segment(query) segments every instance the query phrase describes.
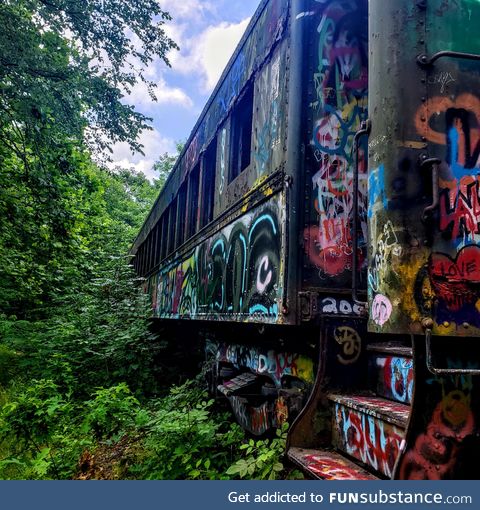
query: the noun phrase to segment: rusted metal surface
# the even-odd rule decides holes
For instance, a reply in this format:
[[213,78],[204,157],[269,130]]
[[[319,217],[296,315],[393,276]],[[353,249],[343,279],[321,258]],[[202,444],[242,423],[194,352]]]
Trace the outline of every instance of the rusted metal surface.
[[230,363],[235,367],[241,369],[247,369],[256,374],[268,377],[276,387],[281,388],[284,380],[289,377],[294,377],[311,385],[314,381],[314,366],[313,362],[309,357],[295,353],[280,351],[268,350],[259,346],[250,346],[221,342],[222,343],[210,342],[207,346],[207,351],[215,353],[215,357],[218,362]]
[[[414,349],[415,387],[414,405],[405,448],[396,471],[396,478],[401,479],[431,480],[452,479],[478,479],[478,459],[480,455],[480,411],[478,403],[480,402],[480,377],[469,374],[440,374],[432,375],[427,369],[425,345],[425,338],[416,336]],[[480,367],[480,346],[472,344],[471,339],[455,339],[455,349],[448,349],[453,339],[439,337],[435,340],[435,365],[451,369],[468,368],[477,371]]]
[[328,398],[332,401],[341,406],[350,408],[358,412],[398,426],[402,428],[406,428],[410,413],[410,407],[406,405],[384,399],[376,396],[329,393]]
[[[362,143],[360,151],[358,211],[354,211],[353,183],[355,162],[352,152],[355,134],[367,117],[368,62],[367,1],[362,0],[346,2],[332,0],[319,2],[309,1],[307,10],[301,22],[309,25],[311,55],[308,69],[309,93],[307,100],[306,181],[306,204],[304,236],[304,287],[351,289],[353,252],[352,225],[353,218],[357,217],[359,226],[357,243],[359,264],[364,272],[366,264],[367,219],[366,144]],[[365,289],[365,277],[359,285]]]
[[342,405],[335,404],[335,413],[333,423],[333,434],[332,441],[335,447],[390,478],[393,472],[404,438],[404,430],[396,426]]
[[288,458],[307,471],[312,477],[324,480],[377,480],[378,478],[364,469],[334,451],[292,448],[287,451]]
[[163,318],[180,318],[218,320],[236,320],[250,322],[273,323],[282,321],[281,307],[283,287],[284,259],[283,228],[284,220],[282,194],[273,197],[265,204],[245,214],[237,221],[222,229],[219,233],[203,242],[179,260],[175,260],[152,276],[149,281],[154,317]]
[[403,403],[410,404],[412,401],[414,386],[414,382],[413,359],[396,356],[386,356],[376,352],[375,354],[370,356],[370,372],[372,380],[372,385],[377,395],[384,397]]
[[[380,332],[421,333],[426,319],[432,319],[433,335],[480,336],[480,248],[480,200],[478,194],[480,179],[478,175],[480,101],[478,94],[480,83],[480,56],[474,43],[480,9],[478,2],[468,0],[460,2],[429,0],[422,8],[411,2],[372,2],[370,35],[374,53],[378,58],[371,73],[370,107],[373,127],[369,163],[370,220],[369,224],[372,249],[369,265],[370,330]],[[407,76],[410,86],[404,87],[402,78]]]
[[[228,122],[225,124],[231,109],[243,91],[246,84],[271,56],[272,51],[285,36],[289,10],[289,0],[262,0],[245,34],[220,79],[191,134],[179,159],[166,184],[163,192],[159,197],[137,238],[132,248],[132,253],[136,252],[160,217],[187,174],[199,162],[199,157],[207,148],[218,133],[219,150],[224,139],[224,148],[228,149],[229,137],[222,137],[221,128],[228,128]],[[281,104],[285,102],[283,86],[287,84],[284,74],[285,66],[280,66],[279,81],[277,87]],[[285,118],[279,115],[277,127],[280,134],[284,128]],[[226,191],[229,177],[225,175],[223,181],[220,172],[218,184],[223,183]],[[269,110],[271,105],[269,100],[268,104],[263,103],[262,107]],[[228,161],[224,161],[226,170],[228,170]]]

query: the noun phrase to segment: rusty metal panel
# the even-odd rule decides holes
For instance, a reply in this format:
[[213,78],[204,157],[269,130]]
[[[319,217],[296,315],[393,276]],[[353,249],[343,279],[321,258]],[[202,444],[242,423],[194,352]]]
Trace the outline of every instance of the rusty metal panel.
[[441,335],[480,336],[480,111],[480,61],[453,54],[442,56],[437,55],[445,51],[475,54],[480,59],[478,24],[480,17],[480,2],[471,0],[428,2],[426,26],[427,31],[425,56],[429,59],[440,57],[429,65],[424,66],[427,78],[427,100],[418,107],[415,122],[419,129],[425,129],[428,146],[428,155],[438,161],[438,181],[434,184],[437,188],[439,204],[427,218],[430,252],[420,279],[423,292],[417,296],[418,304],[434,320],[433,333]]
[[[353,211],[353,182],[354,160],[352,151],[355,133],[367,116],[368,57],[367,0],[343,1],[308,2],[309,7],[302,18],[310,27],[310,39],[305,49],[309,52],[307,69],[309,84],[305,105],[308,118],[306,148],[306,208],[303,240],[305,248],[304,263],[304,286],[321,288],[350,289],[352,280],[352,219],[358,214],[360,222],[358,258],[365,273],[366,265],[366,185],[365,148],[361,150],[359,201],[359,211]],[[366,288],[364,273],[361,287]]]
[[422,166],[422,156],[426,148],[424,133],[417,130],[413,121],[418,108],[425,101],[426,87],[424,72],[417,66],[416,57],[425,50],[425,2],[401,0],[371,0],[369,4],[370,11],[369,38],[371,56],[369,74],[369,109],[371,121],[371,132],[369,140],[368,189],[369,201],[368,214],[369,240],[368,293],[370,314],[369,331],[398,334],[421,330],[422,312],[416,307],[417,277],[428,257],[424,225],[421,220],[424,208],[429,204],[429,182],[431,178]]
[[[413,399],[412,416],[406,440],[406,444],[397,468],[396,479],[430,480],[447,480],[478,479],[479,472],[478,461],[480,454],[480,377],[469,374],[434,375],[428,371],[426,361],[425,340],[420,337],[416,337],[414,347],[415,392]],[[453,350],[451,337],[436,337],[437,364],[455,371],[458,368],[476,370],[480,369],[480,345],[467,338],[455,338]]]
[[480,188],[479,165],[480,145],[478,129],[480,114],[480,63],[473,53],[478,52],[478,20],[480,5],[472,0],[445,0],[382,2],[374,0],[372,4],[370,35],[375,58],[370,75],[370,107],[372,122],[369,164],[369,229],[371,248],[369,264],[370,331],[423,334],[422,324],[431,326],[435,335],[480,336]]
[[286,121],[286,111],[287,103],[286,99],[287,89],[287,45],[283,44],[281,48],[276,51],[269,62],[263,68],[255,80],[253,143],[252,157],[255,176],[258,180],[279,168],[285,158],[283,143],[285,137]]
[[221,320],[232,320],[246,322],[275,323],[283,322],[281,307],[285,266],[284,219],[284,193],[276,193],[266,202],[245,213],[213,235],[203,241],[188,253],[170,264],[151,277],[149,286],[152,299],[154,316],[160,318],[179,318]]
[[247,83],[268,58],[273,49],[285,36],[287,29],[287,23],[290,4],[290,0],[263,0],[254,16],[250,25],[225,70],[194,128],[181,155],[164,188],[132,247],[131,252],[135,253],[138,248],[145,240],[149,232],[155,225],[188,173],[198,162],[200,156],[211,142]]
[[414,388],[414,383],[413,360],[410,358],[395,356],[389,356],[376,353],[370,357],[369,374],[371,375],[372,381],[376,394],[403,403],[411,404]]
[[254,84],[253,124],[252,135],[251,160],[250,165],[237,176],[233,181],[229,183],[230,163],[230,156],[235,147],[231,147],[232,137],[232,121],[230,115],[218,134],[220,146],[218,173],[219,193],[217,199],[217,210],[219,215],[244,197],[247,193],[263,184],[268,176],[282,168],[285,162],[286,156],[284,148],[284,140],[286,136],[287,122],[288,67],[287,65],[288,41],[284,40],[278,46],[255,77]]
[[394,424],[386,422],[380,418],[368,415],[358,410],[335,402],[334,406],[332,438],[334,446],[386,476],[391,477],[404,439],[405,431],[400,427]]

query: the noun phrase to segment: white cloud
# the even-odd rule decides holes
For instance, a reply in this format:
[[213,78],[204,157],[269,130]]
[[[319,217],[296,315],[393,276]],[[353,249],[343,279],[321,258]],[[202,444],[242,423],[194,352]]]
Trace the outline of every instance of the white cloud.
[[173,20],[184,18],[198,18],[198,16],[204,12],[214,12],[214,6],[212,2],[199,0],[162,0],[160,3],[162,10],[167,11],[175,19]]
[[[170,87],[166,82],[164,78],[160,76],[156,82],[156,87],[152,90],[157,99],[157,103],[162,104],[166,104],[170,103],[177,104],[186,108],[193,108],[193,102],[186,92],[180,88],[176,87]],[[154,102],[149,92],[148,87],[145,83],[139,81],[133,88],[128,96],[128,102],[140,106],[153,106]]]
[[185,30],[178,24],[176,28],[177,35],[181,49],[181,53],[173,53],[169,55],[174,70],[186,74],[199,74],[202,78],[202,87],[205,93],[211,92],[216,84],[247,27],[250,20],[250,17],[238,23],[234,24],[223,22],[218,25],[210,26],[193,38],[185,39],[182,45],[182,40]]
[[141,153],[132,154],[127,143],[118,143],[113,146],[112,162],[108,164],[109,168],[114,169],[117,167],[128,168],[133,168],[144,173],[148,178],[152,179],[156,176],[152,169],[154,163],[158,160],[159,156],[165,153],[176,154],[176,149],[175,142],[171,139],[162,136],[156,129],[151,130],[144,130],[139,137],[139,142],[143,145],[144,157]]

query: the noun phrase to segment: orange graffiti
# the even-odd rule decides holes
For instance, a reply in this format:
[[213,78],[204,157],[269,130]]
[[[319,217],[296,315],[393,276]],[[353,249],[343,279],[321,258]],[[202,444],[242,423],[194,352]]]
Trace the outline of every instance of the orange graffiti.
[[[447,145],[447,135],[445,132],[437,131],[431,127],[430,121],[434,115],[442,115],[450,109],[463,109],[473,114],[477,120],[476,126],[480,126],[480,99],[472,94],[464,93],[453,100],[449,97],[438,97],[432,98],[427,101],[419,108],[415,117],[415,125],[418,132],[426,137],[428,141],[441,145]],[[461,128],[461,121],[457,118],[455,121],[459,136],[459,146],[458,163],[465,166],[466,160],[464,132]],[[480,128],[476,127],[470,129],[471,142],[472,146],[476,146],[480,141]]]

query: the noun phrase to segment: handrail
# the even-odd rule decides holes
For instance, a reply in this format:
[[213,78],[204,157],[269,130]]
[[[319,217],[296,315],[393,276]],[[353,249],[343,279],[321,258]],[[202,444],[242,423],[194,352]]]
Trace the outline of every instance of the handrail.
[[355,304],[362,306],[366,309],[368,303],[365,302],[358,299],[358,283],[357,279],[358,263],[357,256],[358,258],[358,203],[359,181],[359,142],[361,137],[370,135],[371,129],[371,122],[369,118],[368,120],[362,122],[360,128],[355,135],[354,140],[355,162],[353,176],[353,213],[352,236],[352,298]]
[[431,346],[432,328],[425,328],[426,352],[426,360],[427,368],[432,374],[437,375],[447,374],[448,375],[457,375],[461,374],[470,375],[480,375],[480,369],[469,369],[447,368],[438,368],[433,364]]
[[480,54],[476,54],[460,52],[450,51],[440,51],[429,57],[425,54],[422,54],[417,57],[417,62],[420,66],[425,67],[431,66],[436,61],[441,58],[448,57],[470,60],[480,60]]
[[435,210],[438,206],[439,202],[439,170],[440,160],[437,158],[425,158],[421,164],[421,168],[425,168],[428,164],[432,166],[432,204],[424,208],[423,215],[423,219],[424,221],[428,218],[429,214]]

